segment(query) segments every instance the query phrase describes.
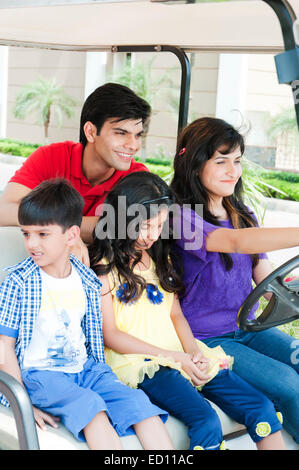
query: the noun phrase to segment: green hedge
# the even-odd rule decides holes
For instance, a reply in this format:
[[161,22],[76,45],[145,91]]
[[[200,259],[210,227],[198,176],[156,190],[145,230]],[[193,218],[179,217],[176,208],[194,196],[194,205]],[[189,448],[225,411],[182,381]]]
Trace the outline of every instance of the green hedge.
[[299,174],[295,173],[279,171],[268,171],[264,172],[260,172],[259,175],[262,181],[263,181],[283,192],[287,194],[284,195],[272,188],[268,187],[265,193],[268,196],[281,199],[293,200],[294,201],[299,201]]
[[172,167],[168,165],[168,166],[163,165],[159,165],[150,163],[146,160],[145,164],[149,171],[156,174],[162,178],[163,178],[167,176],[171,173],[172,169]]
[[[171,167],[172,165],[172,160],[155,158],[149,157],[147,157],[146,160],[146,164],[150,164],[162,166]],[[135,160],[141,162],[141,158],[139,157],[135,157]]]
[[16,156],[27,157],[35,150],[41,145],[37,144],[31,144],[10,139],[0,139],[0,153],[15,155]]
[[268,170],[270,171],[260,173],[262,176],[267,178],[268,177],[273,178],[271,179],[281,180],[293,183],[299,183],[299,173],[294,173],[282,171],[272,171]]
[[[255,171],[254,177],[258,180],[259,179],[285,193],[287,194],[285,196],[278,191],[269,187],[265,190],[263,185],[260,186],[266,195],[272,197],[297,201],[299,201],[299,174],[289,172],[279,171],[262,170],[260,171]],[[31,144],[11,139],[0,139],[0,153],[10,154],[18,156],[27,157],[41,145],[39,144]],[[146,159],[146,165],[150,171],[157,174],[163,178],[169,175],[172,170],[172,161],[165,159],[150,157]],[[138,156],[136,160],[141,161]]]

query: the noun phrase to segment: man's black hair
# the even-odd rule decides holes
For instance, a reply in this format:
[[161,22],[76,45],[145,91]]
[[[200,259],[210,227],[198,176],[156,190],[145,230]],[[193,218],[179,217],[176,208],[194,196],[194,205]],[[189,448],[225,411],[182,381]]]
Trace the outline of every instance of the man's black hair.
[[64,231],[74,225],[80,226],[82,221],[82,217],[84,202],[83,198],[69,182],[60,178],[45,181],[40,184],[24,197],[21,201],[18,212],[18,217],[20,225],[40,225],[42,226],[56,224],[62,227]]
[[135,120],[140,119],[144,125],[147,125],[151,111],[150,105],[143,99],[138,96],[128,87],[115,83],[108,83],[99,87],[90,94],[83,105],[80,121],[80,132],[79,141],[83,144],[83,148],[87,145],[87,140],[84,131],[84,126],[87,121],[93,122],[97,129],[97,135],[99,135],[102,127],[107,119],[115,118],[118,121],[129,119]]

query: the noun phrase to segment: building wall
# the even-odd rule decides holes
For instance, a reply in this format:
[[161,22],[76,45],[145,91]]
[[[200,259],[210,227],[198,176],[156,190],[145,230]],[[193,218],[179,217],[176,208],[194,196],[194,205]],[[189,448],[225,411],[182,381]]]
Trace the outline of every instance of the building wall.
[[[249,150],[250,158],[267,166],[275,166],[276,143],[269,140],[266,131],[270,116],[293,104],[291,87],[278,84],[273,55],[259,54],[246,56],[244,60],[235,55],[235,68],[230,68],[229,61],[215,53],[194,53],[188,54],[191,65],[191,85],[189,111],[189,122],[201,116],[218,116],[218,112],[230,106],[239,109],[240,113],[250,125],[251,129],[246,136],[246,142]],[[49,141],[78,140],[80,112],[86,95],[90,93],[91,89],[113,79],[113,74],[123,66],[125,58],[124,54],[105,54],[98,59],[95,53],[56,51],[9,47],[8,54],[7,121],[6,137],[37,143],[44,143],[43,128],[37,124],[33,115],[23,121],[16,119],[12,112],[16,96],[22,86],[35,80],[40,76],[47,78],[55,76],[57,81],[77,102],[74,118],[64,120],[63,127],[59,128],[54,117],[51,122],[49,132]],[[180,79],[181,75],[179,61],[175,55],[163,52],[156,54],[144,53],[132,54],[132,63],[152,61],[150,79],[154,91],[152,103],[153,112],[146,141],[146,155],[151,157],[160,155],[173,156],[176,148],[178,107]],[[240,83],[237,91],[230,78],[232,74]],[[234,64],[234,55],[230,59]],[[227,82],[222,86],[226,76]],[[243,73],[245,66],[247,73]]]
[[8,55],[8,79],[7,102],[7,126],[6,137],[22,140],[35,143],[44,143],[44,138],[43,127],[36,123],[36,118],[33,114],[23,121],[15,118],[13,114],[13,108],[17,94],[23,86],[41,77],[49,79],[55,77],[58,84],[63,86],[65,92],[72,96],[78,103],[74,111],[74,116],[70,119],[64,118],[63,127],[59,129],[57,119],[53,115],[50,123],[49,136],[49,141],[52,142],[63,140],[78,140],[79,118],[84,97],[85,73],[85,53],[76,52],[54,51],[28,48],[10,47]]
[[269,138],[268,131],[271,124],[271,118],[287,108],[293,109],[293,101],[292,90],[290,86],[278,83],[277,75],[273,55],[265,54],[258,54],[256,55],[248,55],[248,67],[246,101],[246,117],[251,127],[251,129],[246,138],[248,153],[251,159],[265,167],[270,168],[281,168],[291,170],[298,170],[299,160],[299,152],[298,145],[294,145],[294,139],[287,135],[282,136],[277,139]]
[[[178,129],[179,90],[181,75],[181,70],[179,62],[177,58],[174,54],[165,52],[153,55],[148,53],[142,53],[134,54],[134,61],[141,61],[148,62],[154,58],[152,65],[151,82],[155,90],[152,104],[153,112],[147,137],[147,154],[151,156],[159,155],[162,152],[169,156],[174,155]],[[204,53],[200,54],[188,54],[191,65],[191,78],[189,112],[189,122],[198,117],[207,115],[211,116],[215,115],[216,103],[218,68],[218,62],[219,58],[218,54],[211,54]]]
[[266,130],[269,125],[269,119],[283,109],[293,106],[292,91],[290,86],[278,83],[274,60],[274,56],[265,54],[248,55],[248,79],[246,99],[246,113],[248,118],[253,124],[251,133],[248,137],[248,142],[257,145],[271,145],[271,142],[267,136]]

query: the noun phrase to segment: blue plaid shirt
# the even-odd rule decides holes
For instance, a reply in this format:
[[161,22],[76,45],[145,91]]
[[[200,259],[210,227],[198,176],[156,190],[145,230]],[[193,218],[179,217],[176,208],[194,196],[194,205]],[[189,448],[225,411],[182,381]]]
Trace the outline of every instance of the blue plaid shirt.
[[[42,290],[42,281],[39,267],[35,264],[32,258],[28,257],[23,261],[7,269],[12,272],[4,279],[0,287],[0,334],[16,338],[15,352],[20,366],[22,368],[24,353],[30,342],[32,335],[35,322],[40,310]],[[88,357],[93,357],[95,361],[105,363],[102,329],[101,298],[101,283],[94,272],[81,263],[75,256],[71,255],[70,260],[72,264],[77,270],[80,276],[86,297],[86,311],[81,324],[86,340],[85,344]],[[4,396],[0,394],[0,402],[8,407],[8,403]]]

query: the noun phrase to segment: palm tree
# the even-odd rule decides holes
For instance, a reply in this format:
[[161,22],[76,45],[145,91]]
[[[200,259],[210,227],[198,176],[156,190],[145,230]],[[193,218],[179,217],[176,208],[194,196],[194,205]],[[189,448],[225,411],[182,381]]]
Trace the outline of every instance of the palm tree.
[[36,81],[28,84],[23,87],[17,96],[13,112],[15,117],[19,119],[24,119],[29,115],[33,113],[37,115],[37,123],[43,125],[44,131],[45,142],[48,143],[48,134],[50,122],[53,112],[56,114],[58,121],[58,125],[61,126],[63,121],[63,116],[70,118],[73,114],[73,109],[77,103],[72,97],[64,92],[62,87],[56,83],[56,79],[54,78],[48,80],[41,77],[39,77]]
[[296,116],[294,108],[287,108],[282,110],[274,116],[269,118],[269,122],[267,132],[270,138],[276,138],[280,135],[285,132],[293,134],[297,134],[298,130]]

